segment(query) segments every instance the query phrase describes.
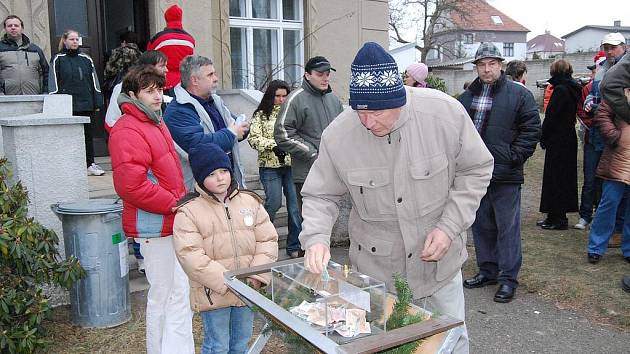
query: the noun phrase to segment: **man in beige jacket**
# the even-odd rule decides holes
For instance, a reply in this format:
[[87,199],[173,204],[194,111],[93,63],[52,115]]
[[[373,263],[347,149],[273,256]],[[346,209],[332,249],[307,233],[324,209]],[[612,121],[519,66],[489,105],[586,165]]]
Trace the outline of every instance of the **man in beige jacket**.
[[[489,183],[493,167],[493,159],[475,129],[468,114],[456,100],[436,90],[404,88],[394,59],[377,43],[367,43],[358,51],[351,68],[350,107],[340,114],[323,133],[318,157],[310,171],[303,188],[303,230],[299,238],[306,252],[305,264],[308,269],[316,273],[322,272],[330,257],[329,246],[332,227],[338,215],[337,203],[345,193],[350,192],[352,203],[349,224],[351,264],[359,271],[386,282],[390,290],[394,288],[392,275],[401,274],[406,277],[416,299],[424,298],[433,310],[463,320],[465,315],[461,267],[466,258],[466,231],[474,221],[476,211]],[[456,353],[468,353],[468,336],[465,329],[455,348]]]

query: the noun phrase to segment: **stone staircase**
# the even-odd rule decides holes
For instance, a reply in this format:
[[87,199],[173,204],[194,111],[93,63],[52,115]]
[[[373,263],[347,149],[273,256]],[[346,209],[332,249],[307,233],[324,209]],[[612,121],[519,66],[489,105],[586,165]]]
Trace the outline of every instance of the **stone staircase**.
[[[283,195],[282,206],[277,212],[275,216],[274,225],[278,233],[278,240],[280,252],[282,254],[286,253],[284,251],[286,248],[288,232],[288,215],[286,207],[286,201]],[[265,195],[263,188],[258,175],[250,175],[245,177],[245,183],[248,189],[255,192],[259,195],[264,199]]]

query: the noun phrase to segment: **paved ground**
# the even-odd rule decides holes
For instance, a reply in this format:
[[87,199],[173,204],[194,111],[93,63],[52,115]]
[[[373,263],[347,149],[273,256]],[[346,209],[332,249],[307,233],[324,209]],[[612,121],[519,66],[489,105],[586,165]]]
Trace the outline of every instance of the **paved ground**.
[[[630,353],[630,333],[620,331],[611,327],[590,322],[586,319],[570,311],[559,309],[552,304],[544,301],[535,294],[517,292],[515,300],[508,304],[495,303],[492,298],[496,290],[495,286],[481,289],[465,289],[466,309],[466,320],[471,341],[470,352],[487,354],[500,353],[603,353],[613,354]],[[349,264],[346,248],[334,248],[332,254],[332,259],[341,264]]]

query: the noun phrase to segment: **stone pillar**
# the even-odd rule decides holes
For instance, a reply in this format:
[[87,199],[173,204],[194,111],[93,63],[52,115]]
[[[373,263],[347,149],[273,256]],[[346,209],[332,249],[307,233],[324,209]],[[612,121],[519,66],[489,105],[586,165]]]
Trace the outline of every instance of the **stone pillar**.
[[[29,214],[44,226],[53,230],[59,235],[60,241],[59,250],[63,258],[65,255],[61,222],[51,210],[50,205],[54,203],[88,199],[88,185],[85,164],[85,150],[83,130],[83,123],[88,123],[90,118],[72,116],[72,97],[68,95],[40,95],[36,96],[0,96],[0,124],[2,132],[4,154],[10,162],[14,181],[20,180],[29,192]],[[7,111],[13,111],[13,116],[8,116]]]

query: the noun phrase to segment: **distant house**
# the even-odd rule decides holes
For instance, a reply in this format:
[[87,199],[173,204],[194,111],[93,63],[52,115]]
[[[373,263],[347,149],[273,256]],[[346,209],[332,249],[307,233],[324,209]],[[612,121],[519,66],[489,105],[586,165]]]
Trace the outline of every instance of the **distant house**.
[[481,42],[491,42],[495,44],[507,61],[515,59],[526,60],[527,42],[526,37],[529,30],[525,27],[483,0],[461,0],[464,15],[456,14],[449,15],[451,23],[436,30],[434,34],[436,48],[431,50],[427,57],[427,64],[431,67],[437,66],[444,62],[453,62],[461,66],[461,58],[473,58]]
[[620,32],[626,39],[626,43],[630,45],[630,26],[621,26],[621,21],[614,21],[613,26],[609,26],[587,25],[580,28],[561,37],[561,38],[565,40],[565,49],[567,53],[597,51],[600,49],[601,41],[606,34],[613,32]]
[[545,34],[539,35],[527,42],[527,60],[536,59],[548,59],[553,58],[557,55],[565,53],[565,44],[563,40],[551,35],[549,31],[545,31]]
[[418,62],[417,56],[418,52],[416,48],[416,43],[409,43],[389,50],[389,52],[397,63],[398,67],[400,73],[404,72],[410,64]]

